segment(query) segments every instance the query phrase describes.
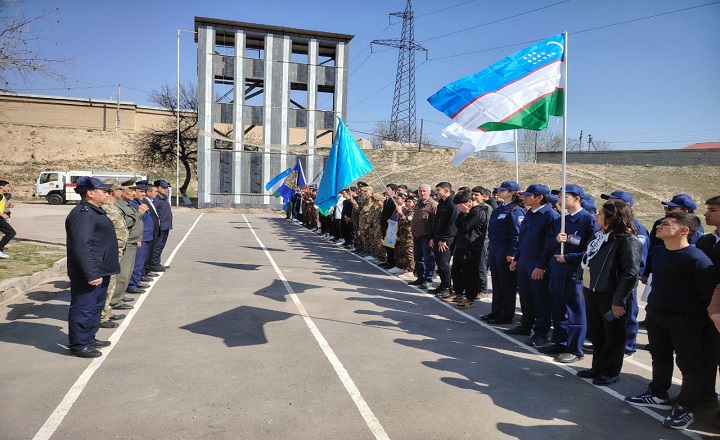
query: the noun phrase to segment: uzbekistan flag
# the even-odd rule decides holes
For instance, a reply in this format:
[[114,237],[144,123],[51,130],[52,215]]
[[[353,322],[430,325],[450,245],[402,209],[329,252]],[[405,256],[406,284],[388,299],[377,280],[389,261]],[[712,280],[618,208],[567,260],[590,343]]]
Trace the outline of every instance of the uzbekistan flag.
[[280,173],[270,180],[265,186],[266,190],[272,194],[276,197],[281,197],[278,191],[284,183],[287,178],[292,172],[292,168],[289,168],[284,171]]
[[563,34],[559,34],[515,53],[483,70],[447,85],[428,99],[431,105],[468,130],[497,131],[518,129],[543,130],[547,128],[549,116],[563,116],[563,88],[562,67],[565,43]]

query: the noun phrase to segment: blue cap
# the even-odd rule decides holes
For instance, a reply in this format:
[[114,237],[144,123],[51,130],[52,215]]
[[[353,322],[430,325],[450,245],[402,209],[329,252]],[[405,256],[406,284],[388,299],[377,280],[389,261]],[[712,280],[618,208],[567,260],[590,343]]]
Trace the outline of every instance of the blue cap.
[[[565,192],[567,193],[571,193],[582,198],[586,195],[583,189],[579,185],[571,184],[566,184],[565,187]],[[552,190],[551,193],[557,195],[562,194],[562,189],[558,189],[556,190]]]
[[557,195],[551,194],[547,196],[549,202],[554,206],[559,202],[559,198]]
[[147,190],[149,185],[149,184],[148,180],[142,180],[135,182],[135,185],[138,190]]
[[551,194],[550,190],[547,186],[540,184],[532,184],[524,191],[520,192],[521,195],[531,194],[537,196],[548,196]]
[[515,191],[517,192],[521,190],[521,188],[518,183],[517,183],[513,181],[503,181],[499,187],[494,188],[494,190],[508,190]]
[[585,194],[585,195],[581,200],[581,207],[587,211],[590,212],[595,212],[598,210],[597,209],[594,202],[594,198],[593,196],[589,194]]
[[166,180],[162,180],[162,179],[160,180],[155,180],[153,186],[158,187],[169,188],[170,186],[170,185]]
[[680,207],[686,209],[691,212],[695,211],[697,208],[696,204],[688,194],[679,194],[672,197],[671,201],[667,202],[661,202],[661,204],[671,207]]
[[616,190],[609,194],[601,194],[601,198],[606,200],[611,198],[618,199],[622,200],[630,204],[631,206],[634,205],[634,200],[633,196],[629,193],[621,190]]
[[110,189],[112,185],[103,183],[101,180],[95,177],[83,176],[78,178],[74,191],[79,194],[85,193],[92,190],[101,189],[106,190]]

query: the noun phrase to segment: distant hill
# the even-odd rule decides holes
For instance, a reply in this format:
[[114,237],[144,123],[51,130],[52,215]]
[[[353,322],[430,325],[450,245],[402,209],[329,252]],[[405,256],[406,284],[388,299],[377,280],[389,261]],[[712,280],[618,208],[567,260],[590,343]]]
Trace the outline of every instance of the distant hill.
[[[144,170],[159,178],[165,178],[174,182],[174,165],[164,169],[146,169],[140,163],[132,145],[133,135],[115,132],[2,124],[0,128],[0,177],[14,183],[14,196],[21,199],[32,196],[34,182],[41,170],[54,168],[68,170],[72,169],[95,168],[122,170]],[[622,189],[632,192],[636,199],[635,213],[646,224],[650,224],[664,213],[659,202],[669,200],[674,193],[689,193],[699,204],[698,214],[704,212],[703,201],[720,193],[720,171],[719,167],[701,166],[688,167],[579,165],[570,163],[567,170],[568,182],[578,184],[598,199],[601,193]],[[482,185],[491,188],[506,180],[515,180],[514,163],[470,158],[457,168],[452,166],[451,161],[454,150],[364,150],[385,183],[403,183],[413,188],[424,182],[434,186],[440,181],[450,181],[454,187]],[[520,163],[520,184],[543,183],[553,188],[559,188],[561,181],[561,165]],[[380,190],[381,185],[372,172],[362,179]],[[196,194],[196,179],[188,189],[191,196]],[[320,154],[326,154],[327,149],[318,149]]]

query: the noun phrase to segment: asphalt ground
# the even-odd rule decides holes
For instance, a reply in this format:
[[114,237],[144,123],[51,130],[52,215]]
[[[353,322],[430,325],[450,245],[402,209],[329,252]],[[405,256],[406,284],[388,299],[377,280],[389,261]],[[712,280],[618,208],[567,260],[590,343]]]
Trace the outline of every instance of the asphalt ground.
[[[620,382],[606,389],[574,376],[576,370],[589,367],[591,356],[571,366],[561,365],[523,345],[525,337],[513,338],[488,325],[478,319],[491,306],[485,302],[464,313],[432,297],[288,220],[270,215],[216,214],[190,210],[178,213],[164,256],[172,267],[155,281],[148,293],[136,296],[135,307],[115,330],[101,329],[97,337],[114,342],[99,359],[91,360],[67,356],[68,281],[60,277],[28,293],[26,302],[15,305],[0,325],[0,413],[3,439],[201,439],[555,439],[660,439],[717,438],[720,427],[713,426],[715,410],[699,412],[691,430],[682,433],[661,426],[667,411],[641,410],[622,402],[624,396],[644,392],[650,379],[650,354],[641,350],[625,362]],[[647,342],[643,331],[638,342]]]

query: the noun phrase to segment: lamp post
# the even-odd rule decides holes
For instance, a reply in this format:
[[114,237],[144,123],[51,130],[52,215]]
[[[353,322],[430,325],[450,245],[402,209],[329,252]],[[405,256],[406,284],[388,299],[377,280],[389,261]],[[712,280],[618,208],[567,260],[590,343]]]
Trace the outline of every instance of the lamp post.
[[181,32],[195,33],[195,30],[185,30],[177,29],[177,75],[176,90],[177,94],[176,99],[176,206],[179,207],[179,198],[180,162],[180,103],[180,38]]

